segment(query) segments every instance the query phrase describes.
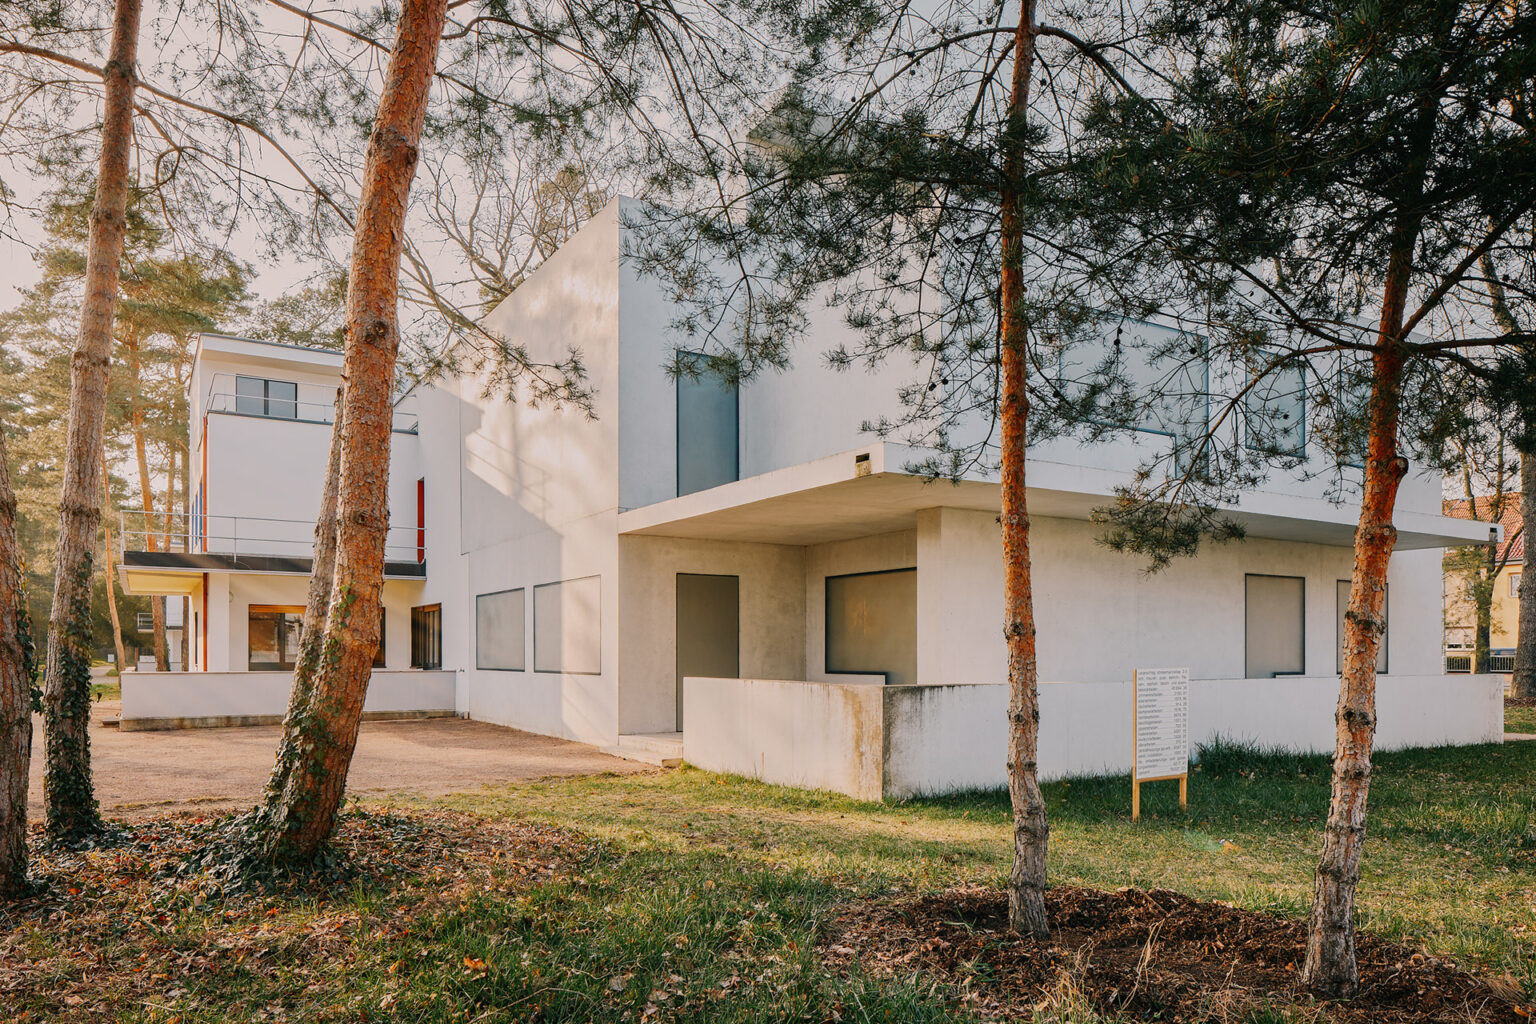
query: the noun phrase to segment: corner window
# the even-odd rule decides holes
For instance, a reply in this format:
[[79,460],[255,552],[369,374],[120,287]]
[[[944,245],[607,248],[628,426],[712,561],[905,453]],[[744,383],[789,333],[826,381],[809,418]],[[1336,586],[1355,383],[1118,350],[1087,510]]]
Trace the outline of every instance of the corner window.
[[916,568],[904,569],[826,577],[825,586],[825,664],[828,674],[882,674],[890,685],[908,685],[916,682]]
[[677,419],[677,494],[684,495],[739,479],[739,428],[738,387],[709,370],[707,357],[696,353],[683,353],[678,361],[682,371],[676,382]]
[[424,605],[411,608],[411,668],[434,670],[440,669],[442,664],[441,604]]
[[[1336,672],[1342,675],[1345,638],[1345,615],[1348,606],[1351,583],[1349,580],[1337,580],[1336,587]],[[1385,630],[1381,637],[1376,659],[1376,670],[1378,674],[1385,674],[1388,670],[1388,634]],[[1389,605],[1390,589],[1383,594],[1382,616],[1384,621],[1389,623]]]
[[1304,578],[1248,574],[1245,579],[1245,678],[1262,678],[1303,674],[1305,669],[1304,623],[1305,619]]
[[601,577],[593,576],[536,586],[533,591],[534,670],[538,672],[556,672],[574,674],[601,674]]
[[293,382],[243,376],[236,377],[236,413],[274,418],[297,419],[297,385]]
[[525,667],[525,591],[520,588],[476,596],[476,668],[484,670],[524,671]]

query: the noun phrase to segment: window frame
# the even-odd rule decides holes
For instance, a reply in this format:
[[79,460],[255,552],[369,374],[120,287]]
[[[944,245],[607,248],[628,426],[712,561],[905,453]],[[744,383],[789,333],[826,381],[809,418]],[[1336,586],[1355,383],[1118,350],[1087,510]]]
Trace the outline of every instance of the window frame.
[[[1305,677],[1307,662],[1307,577],[1275,573],[1258,573],[1244,572],[1244,652],[1243,679],[1272,679]],[[1300,670],[1293,672],[1272,673],[1266,676],[1252,676],[1248,674],[1248,611],[1249,607],[1248,582],[1250,578],[1260,578],[1294,580],[1301,581],[1301,593]]]
[[[532,586],[532,605],[533,673],[550,675],[569,675],[602,676],[603,646],[602,574],[590,574],[583,576],[546,582]],[[543,589],[581,582],[594,579],[598,588],[596,635],[597,645],[597,668],[593,670],[575,670],[564,667],[562,656],[561,667],[550,669],[539,668],[538,617],[538,592]]]
[[[475,595],[475,667],[477,671],[527,672],[528,668],[528,596],[526,587],[519,586]],[[520,642],[521,666],[517,667],[500,666],[483,664],[481,658],[480,625],[479,609],[481,600],[515,593],[523,595],[524,606],[518,624]]]
[[[246,374],[236,374],[235,394],[236,404],[235,413],[243,415],[294,421],[298,420],[298,382]],[[240,393],[241,383],[246,381],[261,382],[260,395],[244,395]],[[276,398],[272,393],[274,384],[285,385],[292,388],[293,398]],[[242,399],[252,402],[260,401],[262,408],[260,412],[241,410],[240,405]],[[286,407],[290,411],[286,413],[276,413],[272,411],[275,404]]]
[[[416,669],[434,671],[441,670],[443,657],[442,630],[442,606],[441,602],[411,607],[411,668]],[[433,643],[420,645],[435,650],[418,651],[418,638],[424,635],[430,637]],[[435,652],[435,663],[427,664],[428,657],[424,656]]]
[[[699,488],[688,491],[683,490],[682,471],[683,461],[682,457],[684,433],[682,421],[683,417],[682,389],[685,377],[680,373],[674,382],[674,489],[678,497],[712,488]],[[721,486],[725,483],[735,482],[741,480],[741,386],[737,383],[731,386],[733,402],[734,424],[733,465],[730,479],[714,486]],[[707,353],[690,350],[680,350],[677,354],[679,361],[706,361],[710,358]],[[712,376],[706,371],[702,371],[699,377]],[[690,378],[689,383],[698,383]]]
[[1245,450],[1262,452],[1269,451],[1264,444],[1254,444],[1254,428],[1252,422],[1257,415],[1249,406],[1255,399],[1255,389],[1268,381],[1273,381],[1281,373],[1294,371],[1298,378],[1300,399],[1300,412],[1298,420],[1299,439],[1295,448],[1288,450],[1275,450],[1274,455],[1283,458],[1293,458],[1304,461],[1308,458],[1309,433],[1307,420],[1310,396],[1304,364],[1294,367],[1282,367],[1272,371],[1265,378],[1258,381],[1244,393],[1242,405],[1243,441]]
[[891,685],[889,670],[877,670],[835,669],[831,668],[832,638],[830,624],[831,589],[833,581],[858,577],[869,577],[911,572],[915,579],[918,567],[914,565],[886,569],[830,574],[823,578],[823,597],[821,613],[823,638],[823,657],[822,668],[826,675],[862,675],[881,676],[886,685]]
[[[291,663],[280,659],[287,648],[287,631],[290,626],[302,630],[302,624],[305,608],[301,605],[249,604],[247,608],[247,671],[293,671],[296,667],[296,661]],[[276,662],[256,662],[252,660],[254,652],[249,642],[249,631],[252,617],[258,615],[278,615],[277,645],[280,661]],[[290,617],[297,620],[290,624]]]

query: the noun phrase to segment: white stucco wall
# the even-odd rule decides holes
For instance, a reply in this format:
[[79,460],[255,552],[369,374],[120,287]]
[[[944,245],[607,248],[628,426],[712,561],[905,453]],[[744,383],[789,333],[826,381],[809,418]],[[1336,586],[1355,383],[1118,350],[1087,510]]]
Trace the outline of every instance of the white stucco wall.
[[[588,370],[587,385],[594,394],[590,415],[576,407],[529,403],[529,393],[486,389],[488,374],[471,370],[422,392],[422,436],[428,464],[428,523],[447,524],[440,532],[429,528],[428,577],[422,599],[443,603],[444,665],[459,670],[458,708],[476,719],[594,743],[612,743],[618,734],[618,540],[615,522],[618,505],[618,246],[617,209],[611,205],[490,314],[486,326],[526,349],[533,361],[554,362],[578,350]],[[600,673],[534,672],[533,587],[591,576],[600,578]],[[525,588],[525,671],[495,671],[476,668],[474,596],[518,587]]]
[[[1251,573],[1305,577],[1305,674],[1321,676],[1334,673],[1337,636],[1336,582],[1350,578],[1353,552],[1347,547],[1257,539],[1207,546],[1195,557],[1179,559],[1160,573],[1147,575],[1144,560],[1112,551],[1098,542],[1101,528],[1087,521],[1031,517],[1031,557],[1041,677],[1092,682],[1125,680],[1136,665],[1188,665],[1195,679],[1241,678],[1245,670],[1245,576]],[[993,513],[933,508],[920,513],[916,538],[919,597],[918,680],[927,684],[1000,682],[1006,679],[1006,654],[1001,634],[1003,573],[1000,528]],[[1395,553],[1389,570],[1388,674],[1423,675],[1439,673],[1439,551],[1427,550]]]
[[[131,725],[136,720],[213,719],[282,716],[286,711],[293,680],[293,672],[243,672],[195,673],[125,673],[122,678],[122,718]],[[454,689],[453,673],[439,672],[375,670],[371,676],[363,711],[369,713],[452,712]]]
[[739,669],[742,676],[758,678],[802,678],[805,674],[805,548],[795,546],[735,543],[659,537],[627,536],[619,538],[620,663],[619,726],[620,733],[669,732],[676,728],[677,611],[676,578],[680,572],[739,576]]
[[779,784],[840,792],[865,800],[879,800],[882,795],[882,723],[883,685],[689,677],[684,684],[684,716],[689,725],[683,738],[685,761],[708,770],[739,774]]
[[[885,794],[895,797],[1006,785],[1007,686],[1003,685],[888,687],[884,721],[887,752]],[[1334,711],[1338,697],[1338,676],[1259,679],[1191,680],[1189,734],[1192,746],[1219,738],[1299,751],[1331,752],[1334,746]],[[1502,680],[1495,676],[1383,676],[1378,679],[1377,750],[1502,741]],[[1044,779],[1129,772],[1131,761],[1131,689],[1127,680],[1095,683],[1043,683],[1040,688],[1040,774]]]
[[[827,789],[866,800],[1006,786],[1007,687],[1003,685],[897,686],[781,681],[690,679],[685,682],[684,758],[699,767],[790,785]],[[1300,751],[1327,752],[1333,750],[1337,676],[1247,680],[1197,680],[1190,683],[1190,748],[1217,738]],[[1042,779],[1127,773],[1131,763],[1131,688],[1128,680],[1096,683],[1042,683],[1040,689],[1039,765]],[[1380,677],[1376,749],[1502,741],[1502,680],[1494,676]],[[880,762],[879,787],[873,782],[875,761]]]

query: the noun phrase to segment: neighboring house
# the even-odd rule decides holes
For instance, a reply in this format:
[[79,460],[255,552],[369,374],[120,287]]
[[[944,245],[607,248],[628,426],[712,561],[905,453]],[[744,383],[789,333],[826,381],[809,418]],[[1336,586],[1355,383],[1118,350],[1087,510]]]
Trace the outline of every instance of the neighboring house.
[[[620,201],[589,223],[491,314],[488,324],[539,361],[579,349],[590,374],[592,415],[488,395],[485,379],[472,373],[403,396],[413,428],[394,434],[394,526],[417,527],[417,557],[392,563],[386,665],[405,664],[404,618],[433,608],[431,643],[454,678],[452,708],[468,717],[590,742],[640,757],[686,757],[695,764],[867,797],[1003,784],[1007,660],[1003,642],[999,485],[995,473],[969,472],[960,483],[928,482],[909,468],[922,453],[863,433],[862,424],[896,412],[898,389],[918,374],[898,357],[877,373],[829,369],[820,354],[848,330],[835,310],[819,312],[792,368],[737,389],[712,380],[672,379],[663,368],[678,342],[662,290],[621,259]],[[1041,769],[1048,775],[1125,769],[1130,762],[1130,674],[1139,666],[1188,666],[1193,678],[1189,736],[1198,743],[1217,735],[1303,749],[1332,749],[1344,596],[1357,508],[1328,501],[1325,482],[1281,474],[1231,512],[1248,535],[1147,576],[1142,563],[1099,544],[1092,517],[1169,433],[1155,421],[1135,438],[1095,446],[1048,442],[1034,449],[1027,467],[1042,688]],[[1497,682],[1486,677],[1446,677],[1440,664],[1440,549],[1486,538],[1486,528],[1439,514],[1439,479],[1415,473],[1402,484],[1382,668],[1379,740],[1382,746],[1498,740],[1503,730]],[[221,502],[219,474],[273,475],[262,515],[303,521],[316,506],[326,431],[321,424],[301,443],[307,458],[284,472],[277,443],[237,446],[213,433],[204,510],[229,515],[241,510]],[[208,669],[242,669],[249,644],[229,632],[253,629],[244,588],[269,578],[227,561],[209,569],[202,591],[226,594],[230,612],[205,618],[209,649],[229,648]],[[220,340],[221,357],[288,359],[290,350]],[[182,694],[167,675],[145,676],[125,690],[125,719],[138,691]],[[125,577],[148,580],[148,569],[125,552]],[[302,552],[289,553],[297,596],[302,586]],[[232,382],[256,368],[219,364]],[[242,426],[272,427],[271,415],[247,417]]]
[[[1493,585],[1490,621],[1490,644],[1493,671],[1513,671],[1513,654],[1518,641],[1519,593],[1525,549],[1520,492],[1505,493],[1497,518],[1492,496],[1477,497],[1471,502],[1464,499],[1443,501],[1443,511],[1446,516],[1476,521],[1493,526],[1495,518],[1500,538],[1495,545],[1494,556],[1498,571]],[[1471,652],[1475,647],[1477,618],[1475,605],[1468,592],[1469,578],[1465,558],[1458,558],[1459,552],[1448,552],[1445,559],[1443,590],[1446,658],[1448,671],[1471,671]]]

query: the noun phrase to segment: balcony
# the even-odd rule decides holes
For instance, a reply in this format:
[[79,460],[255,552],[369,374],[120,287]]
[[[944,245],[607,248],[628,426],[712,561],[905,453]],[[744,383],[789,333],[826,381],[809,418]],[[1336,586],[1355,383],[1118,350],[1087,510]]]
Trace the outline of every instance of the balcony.
[[[312,569],[315,521],[242,516],[153,512],[125,508],[118,513],[118,546],[125,592],[137,594],[186,594],[196,587],[196,578],[205,572],[232,572],[308,576]],[[384,576],[388,579],[425,579],[425,532],[415,526],[390,526],[386,532]]]
[[[329,425],[335,422],[333,388],[310,383],[299,383],[221,372],[213,374],[203,395],[202,410],[206,413],[230,415]],[[392,432],[415,434],[419,428],[419,418],[415,410],[397,402],[391,424]],[[281,389],[257,388],[253,385],[281,385]]]

